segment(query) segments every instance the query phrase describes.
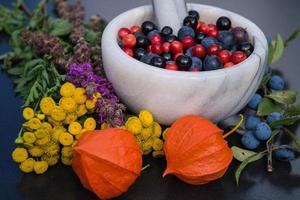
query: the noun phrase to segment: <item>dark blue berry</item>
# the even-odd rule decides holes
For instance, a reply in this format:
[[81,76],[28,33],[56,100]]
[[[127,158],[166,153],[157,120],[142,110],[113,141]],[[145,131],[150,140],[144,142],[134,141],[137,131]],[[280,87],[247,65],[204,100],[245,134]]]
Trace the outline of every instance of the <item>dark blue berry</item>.
[[194,17],[198,20],[200,19],[199,13],[195,10],[190,10],[188,13],[188,15]]
[[163,68],[165,67],[166,63],[165,59],[159,56],[155,56],[151,59],[150,64],[156,67]]
[[231,31],[234,35],[236,43],[239,44],[243,42],[247,42],[248,40],[248,34],[246,30],[244,28],[240,27],[235,27],[231,29]]
[[151,53],[147,53],[149,54],[145,54],[145,55],[141,57],[140,61],[147,64],[150,64],[151,60],[153,57],[157,57],[158,55]]
[[173,33],[173,29],[171,27],[167,26],[166,26],[162,28],[161,33],[162,36],[165,37],[172,34]]
[[206,71],[215,70],[223,68],[223,65],[219,57],[215,55],[211,55],[213,56],[206,56],[205,61],[204,59],[204,63],[203,70]]
[[229,31],[222,31],[218,34],[217,38],[221,43],[223,47],[229,50],[235,45],[235,38],[233,33]]
[[146,35],[153,30],[157,29],[156,25],[152,22],[150,21],[147,21],[143,22],[141,26],[142,32]]
[[218,41],[214,38],[210,37],[204,37],[206,38],[202,39],[201,44],[206,48],[208,48],[210,45],[218,43],[216,42]]
[[270,89],[277,90],[283,90],[284,88],[285,83],[284,83],[283,79],[279,76],[277,75],[273,75],[268,82],[268,87],[269,85]]
[[190,57],[185,55],[181,55],[176,58],[176,63],[178,66],[180,71],[186,71],[191,67],[192,63],[192,61]]
[[197,32],[195,36],[195,41],[197,44],[201,44],[202,40],[207,36],[202,32]]
[[259,146],[260,142],[261,141],[257,140],[252,131],[246,131],[243,135],[241,139],[241,142],[245,148],[250,149],[255,149]]
[[231,27],[231,21],[228,17],[224,16],[220,17],[217,19],[216,25],[219,31],[220,30],[229,30]]
[[271,131],[272,133],[271,129],[267,123],[263,122],[262,122],[258,124],[256,128],[255,133],[256,138],[263,141],[269,139],[271,135]]
[[143,36],[138,36],[136,39],[136,43],[135,47],[139,48],[143,48],[146,49],[151,43],[151,42],[147,37]]
[[134,57],[139,60],[147,53],[145,49],[141,48],[137,48],[134,52]]
[[184,26],[188,26],[192,28],[192,29],[196,29],[198,24],[198,19],[195,17],[192,16],[188,16],[184,18],[183,23]]
[[170,34],[172,35],[169,35],[165,37],[165,41],[170,43],[176,40],[178,40],[176,35]]
[[172,55],[169,53],[166,52],[161,55],[166,61],[171,61],[172,59]]
[[178,39],[181,40],[182,40],[184,36],[188,36],[195,37],[195,32],[191,27],[187,26],[184,26],[180,28],[178,32]]
[[258,106],[261,101],[262,97],[262,96],[256,93],[255,95],[254,93],[254,95],[251,99],[247,105],[248,107],[255,110],[255,108],[256,110]]
[[193,47],[191,47],[187,49],[185,53],[185,55],[190,56],[188,57],[192,57],[193,56],[192,51]]
[[194,57],[193,55],[192,60],[192,65],[190,69],[190,71],[195,68],[198,69],[199,69],[200,72],[202,69],[202,63],[201,59],[197,58],[199,57]]
[[250,115],[252,116],[247,117],[245,123],[245,128],[249,130],[256,130],[257,125],[261,122],[260,118],[255,116]]
[[295,152],[289,149],[278,149],[274,151],[274,157],[279,160],[284,161],[289,161],[295,159]]
[[253,51],[254,49],[253,45],[251,43],[247,42],[244,42],[242,43],[237,46],[237,50],[245,52],[246,56],[249,57]]
[[150,39],[151,40],[153,36],[158,35],[160,35],[160,32],[157,30],[154,30],[150,31],[147,35],[148,39]]

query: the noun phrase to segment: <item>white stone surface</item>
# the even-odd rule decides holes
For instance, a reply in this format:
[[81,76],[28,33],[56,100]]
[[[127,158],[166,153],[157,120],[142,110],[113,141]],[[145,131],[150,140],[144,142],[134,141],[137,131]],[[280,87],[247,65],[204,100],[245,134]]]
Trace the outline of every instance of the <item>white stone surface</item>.
[[267,56],[267,42],[263,33],[254,23],[235,13],[219,8],[211,6],[198,4],[188,4],[188,8],[198,10],[202,20],[208,23],[215,23],[216,19],[221,16],[228,16],[232,21],[233,26],[240,26],[246,28],[254,45],[254,51],[249,58],[233,67],[219,70],[196,73],[188,72],[171,71],[158,68],[148,65],[126,55],[118,45],[117,40],[117,33],[120,27],[129,27],[135,24],[140,24],[146,20],[153,20],[153,13],[152,6],[144,6],[133,9],[123,13],[112,20],[107,26],[102,37],[102,49],[104,68],[108,78],[112,83],[117,94],[130,110],[137,112],[142,109],[149,109],[160,123],[168,125],[180,117],[189,114],[196,114],[210,119],[216,122],[226,118],[236,113],[245,106],[257,89],[264,73],[264,66]]

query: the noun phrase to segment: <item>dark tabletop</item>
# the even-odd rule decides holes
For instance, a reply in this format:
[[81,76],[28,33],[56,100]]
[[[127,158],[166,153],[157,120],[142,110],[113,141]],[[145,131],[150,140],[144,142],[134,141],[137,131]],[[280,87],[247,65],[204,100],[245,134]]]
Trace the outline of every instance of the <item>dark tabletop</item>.
[[[237,199],[252,200],[300,200],[300,159],[288,163],[274,162],[274,173],[265,172],[265,159],[252,164],[243,172],[240,182],[241,184],[238,188],[234,183],[233,174],[238,162],[233,163],[223,178],[214,182],[200,186],[194,186],[188,185],[171,176],[164,178],[160,177],[166,165],[164,159],[154,159],[150,157],[145,157],[144,164],[151,163],[151,168],[143,172],[129,191],[117,199],[131,199],[144,200],[153,199],[157,200],[168,199],[183,199],[187,200],[194,199],[210,200],[214,199],[223,200],[228,199],[233,200]],[[0,96],[1,100],[0,107],[0,200],[20,199],[37,200],[43,199],[60,200],[87,200],[98,199],[94,194],[84,189],[70,167],[59,165],[50,168],[44,175],[22,174],[11,158],[11,152],[15,146],[13,142],[22,123],[20,98],[14,95],[12,81],[6,74],[0,71]],[[238,13],[255,22],[264,32],[268,37],[274,37],[278,31],[286,37],[296,26],[300,26],[300,0],[294,0],[225,0],[193,0],[197,2],[219,6]],[[289,87],[296,90],[300,93],[300,86],[299,82],[300,68],[299,60],[300,52],[300,37],[287,47],[282,59],[272,67],[283,73],[284,77],[288,81]],[[146,4],[150,4],[151,0],[84,0],[87,12],[87,16],[96,13],[109,20],[125,10]],[[0,54],[8,50],[7,39],[1,35],[0,42]],[[237,135],[229,139],[229,144],[236,143]],[[1,4],[9,5],[10,0],[1,0]],[[28,0],[31,7],[38,1]],[[300,131],[298,128],[298,136]]]

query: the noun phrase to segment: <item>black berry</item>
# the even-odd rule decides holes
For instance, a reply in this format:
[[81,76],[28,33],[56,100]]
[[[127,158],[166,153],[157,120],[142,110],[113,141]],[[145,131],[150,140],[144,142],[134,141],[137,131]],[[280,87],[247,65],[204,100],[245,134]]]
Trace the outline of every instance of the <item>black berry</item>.
[[165,53],[167,52],[163,53],[161,56],[166,60],[164,61],[171,61],[172,59],[172,55],[169,53]]
[[138,36],[136,39],[136,45],[134,45],[138,48],[142,48],[146,49],[151,43],[151,41],[145,36]]
[[195,36],[195,41],[197,44],[201,44],[201,41],[207,36],[202,32],[198,32]]
[[200,17],[198,12],[195,10],[190,10],[188,13],[188,15],[194,17],[195,17],[198,21]]
[[229,30],[231,27],[231,21],[228,17],[222,16],[223,17],[219,17],[216,23],[217,28],[219,29],[217,30]]
[[145,21],[141,26],[142,31],[146,36],[150,31],[158,29],[157,28],[156,26],[153,22],[149,21]]
[[156,67],[163,68],[165,67],[166,63],[165,59],[159,56],[155,56],[157,57],[153,57],[150,62],[150,64]]
[[198,22],[197,18],[192,16],[189,16],[185,17],[183,22],[183,26],[188,26],[194,29],[196,29]]
[[161,35],[165,37],[172,34],[173,32],[172,28],[168,26],[164,26],[166,27],[163,27],[161,31]]
[[177,57],[176,60],[176,64],[180,67],[178,68],[182,71],[186,71],[191,67],[192,63],[192,61],[190,57],[186,55],[181,55]]
[[172,34],[170,35],[169,35],[165,37],[165,41],[170,43],[176,40],[178,40],[177,36],[176,36]]
[[147,53],[145,49],[141,48],[137,48],[134,52],[134,58],[135,58],[139,60]]
[[247,42],[242,42],[244,43],[239,44],[237,48],[237,50],[239,50],[245,52],[246,56],[249,57],[253,51],[254,49],[253,45],[251,43]]

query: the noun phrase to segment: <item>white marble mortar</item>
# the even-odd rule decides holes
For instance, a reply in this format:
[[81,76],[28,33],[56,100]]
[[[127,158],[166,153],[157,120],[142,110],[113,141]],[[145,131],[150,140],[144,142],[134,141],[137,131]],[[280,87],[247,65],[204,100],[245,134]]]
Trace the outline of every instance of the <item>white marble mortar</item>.
[[102,51],[104,67],[107,77],[112,83],[117,94],[129,109],[136,113],[142,109],[147,109],[153,112],[155,119],[161,123],[166,125],[170,124],[180,117],[189,114],[194,114],[203,116],[217,122],[226,118],[236,113],[245,106],[257,89],[263,76],[268,51],[266,38],[262,31],[252,22],[245,18],[237,14],[224,9],[206,5],[196,4],[188,4],[188,9],[196,9],[200,14],[201,20],[207,23],[215,23],[216,19],[221,16],[226,16],[230,18],[233,26],[240,26],[246,28],[249,34],[251,41],[254,45],[254,52],[244,61],[233,67],[229,68],[212,71],[207,71],[198,73],[188,72],[171,71],[158,68],[148,65],[128,56],[122,50],[118,45],[117,40],[117,34],[120,27],[129,27],[133,25],[139,25],[146,20],[152,20],[154,19],[152,6],[143,6],[124,12],[112,20],[107,26],[102,37]]

